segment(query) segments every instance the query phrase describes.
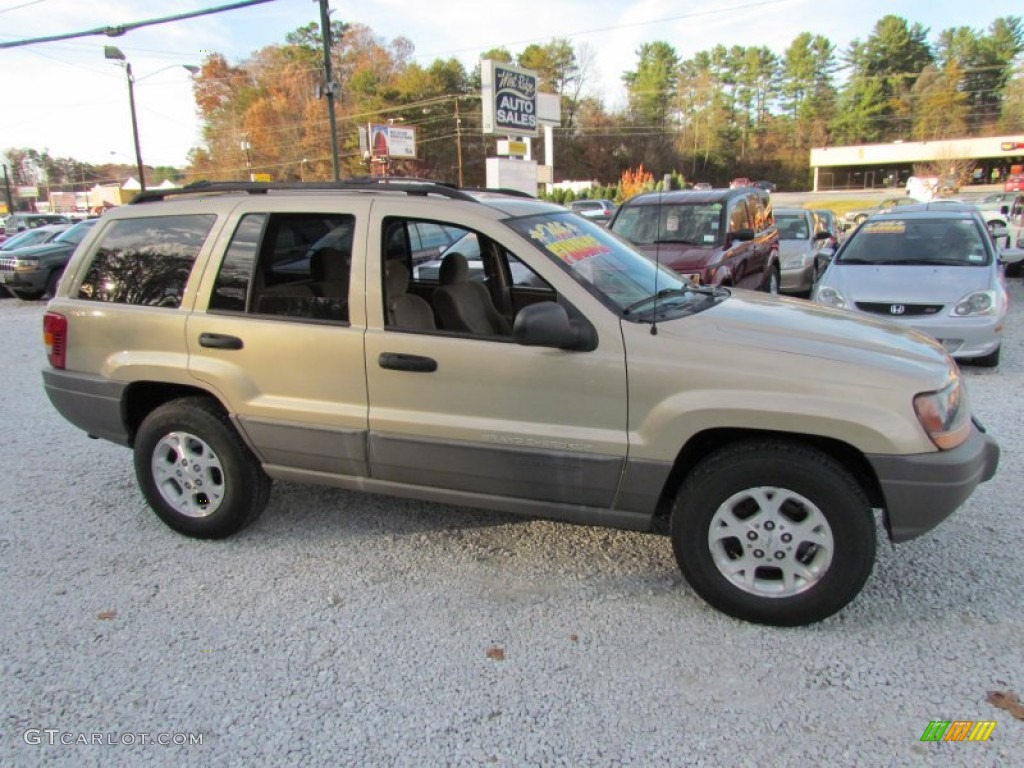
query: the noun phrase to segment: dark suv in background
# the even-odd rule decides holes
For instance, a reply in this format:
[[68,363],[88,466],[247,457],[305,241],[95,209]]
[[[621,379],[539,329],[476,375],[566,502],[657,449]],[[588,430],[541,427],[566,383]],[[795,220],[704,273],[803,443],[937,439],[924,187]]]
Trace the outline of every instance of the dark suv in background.
[[98,219],[87,219],[73,225],[48,242],[14,250],[0,256],[0,286],[21,300],[31,300],[53,296],[66,265],[75,249],[96,223]]
[[779,241],[767,193],[753,186],[731,189],[692,190],[642,194],[623,202],[609,226],[612,231],[630,241],[649,257],[700,284],[725,285],[777,293],[780,280]]

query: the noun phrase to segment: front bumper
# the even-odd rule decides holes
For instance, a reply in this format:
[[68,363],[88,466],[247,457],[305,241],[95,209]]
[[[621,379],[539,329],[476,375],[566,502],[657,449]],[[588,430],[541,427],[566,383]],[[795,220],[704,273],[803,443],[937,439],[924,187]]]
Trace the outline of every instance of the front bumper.
[[995,440],[984,432],[976,421],[969,438],[954,450],[923,454],[901,455],[867,455],[879,481],[885,501],[886,521],[891,540],[895,543],[907,541],[932,529],[953,513],[971,494],[979,484],[992,478],[998,466],[1000,450]]
[[15,258],[2,258],[0,262],[0,286],[12,289],[23,290],[42,290],[45,286],[48,275],[47,271],[41,269],[14,271]]
[[958,318],[949,316],[945,313],[931,316],[900,317],[869,312],[864,313],[874,317],[883,317],[891,322],[910,327],[939,341],[950,355],[956,359],[961,360],[984,356],[994,351],[1001,344],[1003,328],[1005,324],[1005,314]]
[[814,263],[811,259],[808,264],[793,268],[786,268],[784,267],[780,269],[780,282],[779,291],[784,293],[791,292],[806,292],[811,290]]

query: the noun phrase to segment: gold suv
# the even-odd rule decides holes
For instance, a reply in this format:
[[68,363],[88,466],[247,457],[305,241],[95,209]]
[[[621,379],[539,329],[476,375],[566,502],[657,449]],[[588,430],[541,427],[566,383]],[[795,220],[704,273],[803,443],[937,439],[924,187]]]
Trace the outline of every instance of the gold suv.
[[[874,563],[877,508],[893,541],[905,541],[939,524],[997,469],[999,450],[973,418],[958,368],[937,344],[910,330],[799,300],[693,283],[647,258],[598,224],[535,199],[412,180],[363,180],[321,185],[217,183],[140,194],[133,204],[107,212],[75,253],[43,320],[50,367],[44,373],[45,389],[58,411],[86,433],[132,447],[139,486],[152,508],[172,529],[197,538],[225,537],[258,518],[276,478],[669,535],[680,567],[693,588],[714,607],[746,620],[783,625],[806,624],[835,613],[858,594]],[[416,269],[426,256],[440,261],[437,270]]]

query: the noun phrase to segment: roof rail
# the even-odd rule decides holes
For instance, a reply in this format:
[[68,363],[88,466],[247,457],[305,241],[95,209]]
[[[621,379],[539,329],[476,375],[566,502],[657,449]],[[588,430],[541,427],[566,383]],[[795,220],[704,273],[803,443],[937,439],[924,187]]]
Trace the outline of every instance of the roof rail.
[[411,177],[355,177],[336,182],[259,182],[237,181],[197,181],[180,188],[146,190],[136,195],[130,204],[137,204],[160,201],[173,196],[211,193],[244,192],[251,194],[265,194],[271,191],[331,190],[360,191],[386,190],[414,195],[439,195],[452,199],[479,202],[470,194],[449,183]]
[[488,187],[486,188],[462,188],[468,192],[472,192],[484,194],[498,194],[508,196],[532,199],[537,199],[536,196],[520,190],[512,188],[492,188]]

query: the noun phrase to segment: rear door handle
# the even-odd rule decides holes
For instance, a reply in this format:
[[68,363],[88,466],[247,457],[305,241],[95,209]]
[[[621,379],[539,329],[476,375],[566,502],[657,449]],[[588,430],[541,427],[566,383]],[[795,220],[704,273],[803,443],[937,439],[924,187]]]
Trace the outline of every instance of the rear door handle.
[[199,337],[200,346],[207,348],[211,348],[233,350],[241,350],[244,346],[241,338],[235,336],[213,333],[201,333]]
[[380,353],[379,362],[380,367],[385,369],[418,372],[435,372],[438,366],[437,361],[432,358],[422,356],[399,353]]

